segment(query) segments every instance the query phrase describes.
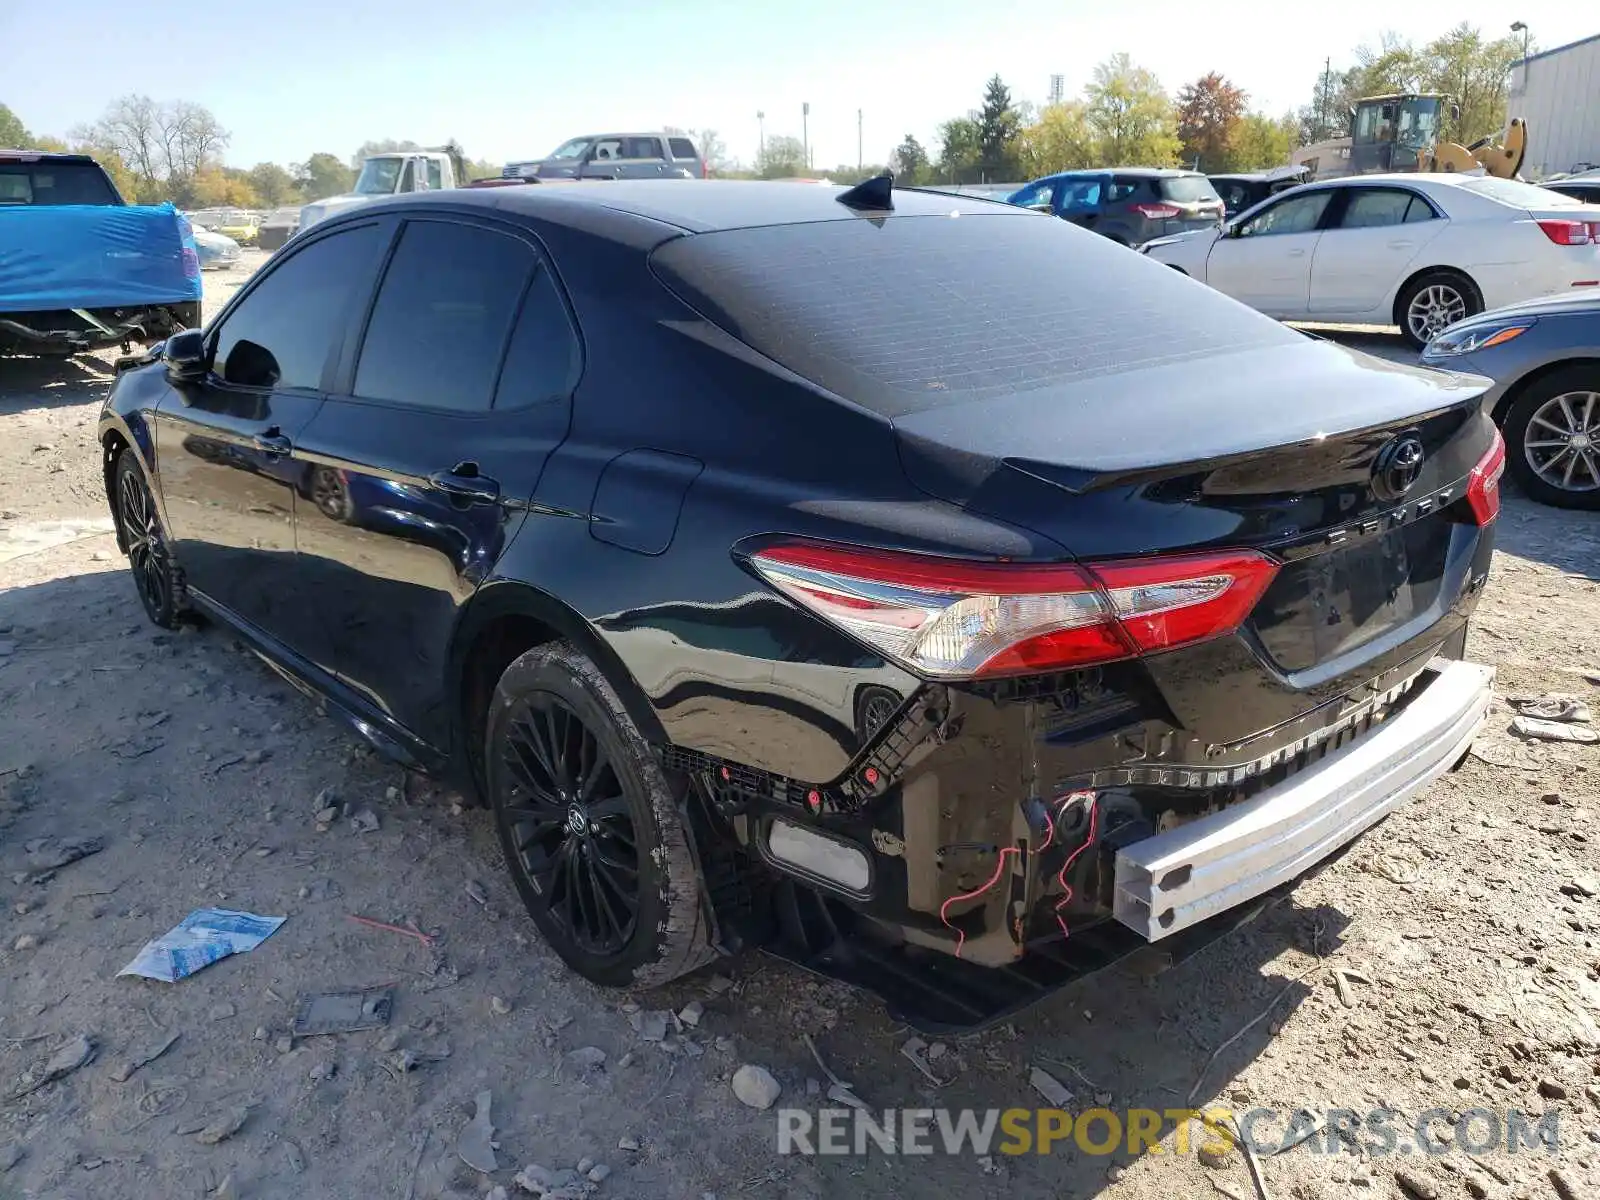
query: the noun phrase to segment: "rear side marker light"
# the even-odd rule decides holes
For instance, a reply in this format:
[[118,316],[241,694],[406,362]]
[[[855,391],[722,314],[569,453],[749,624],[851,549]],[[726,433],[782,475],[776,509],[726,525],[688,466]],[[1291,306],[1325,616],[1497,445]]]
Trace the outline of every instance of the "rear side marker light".
[[1596,240],[1596,226],[1585,222],[1565,219],[1541,219],[1536,222],[1550,241],[1558,245],[1571,246],[1583,246],[1593,244]]
[[1160,220],[1175,218],[1181,215],[1182,209],[1174,205],[1162,204],[1136,204],[1131,207],[1145,219]]
[[1470,472],[1465,498],[1477,525],[1486,525],[1495,519],[1500,510],[1501,498],[1500,484],[1506,463],[1504,441],[1499,429],[1495,429],[1493,439],[1489,448]]
[[922,676],[951,679],[985,678],[1068,669],[1131,658],[1225,635],[1241,625],[1274,578],[1280,564],[1258,551],[1234,550],[1085,564],[1020,564],[967,561],[811,542],[789,542],[752,553],[749,563],[764,580],[796,603]]

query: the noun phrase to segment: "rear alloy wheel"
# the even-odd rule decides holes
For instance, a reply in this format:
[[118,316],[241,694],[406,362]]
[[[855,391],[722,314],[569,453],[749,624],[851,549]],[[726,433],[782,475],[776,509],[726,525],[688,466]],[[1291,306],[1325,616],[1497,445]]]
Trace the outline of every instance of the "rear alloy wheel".
[[1600,370],[1592,367],[1569,367],[1546,376],[1524,391],[1512,405],[1504,420],[1508,469],[1531,499],[1551,506],[1578,509],[1600,509]]
[[701,907],[699,881],[679,812],[680,787],[668,780],[613,689],[594,663],[566,643],[537,647],[517,659],[502,676],[490,708],[486,741],[486,779],[501,844],[517,890],[545,939],[569,966],[594,983],[610,987],[657,986],[710,960]]
[[1400,326],[1405,337],[1415,348],[1421,349],[1433,338],[1450,326],[1482,310],[1482,305],[1474,289],[1461,277],[1447,272],[1435,272],[1421,277],[1410,284],[1397,305]]
[[177,627],[186,608],[180,572],[170,552],[155,504],[137,459],[132,450],[126,450],[118,457],[115,475],[116,518],[121,531],[138,595],[151,621],[160,627],[170,629]]

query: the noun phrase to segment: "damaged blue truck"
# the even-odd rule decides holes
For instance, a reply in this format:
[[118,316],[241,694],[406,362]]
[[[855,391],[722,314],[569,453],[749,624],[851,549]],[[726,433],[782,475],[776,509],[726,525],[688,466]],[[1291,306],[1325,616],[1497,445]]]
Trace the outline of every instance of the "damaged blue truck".
[[127,205],[105,170],[88,155],[0,149],[0,355],[63,357],[116,345],[130,351],[201,323],[201,281],[197,251],[189,222],[170,205]]

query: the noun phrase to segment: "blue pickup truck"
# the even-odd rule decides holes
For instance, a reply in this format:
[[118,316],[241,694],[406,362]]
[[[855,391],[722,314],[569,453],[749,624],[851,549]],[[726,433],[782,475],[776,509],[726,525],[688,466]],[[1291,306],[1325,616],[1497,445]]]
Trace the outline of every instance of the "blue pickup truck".
[[0,355],[66,356],[103,347],[148,344],[201,322],[200,266],[191,226],[171,205],[127,206],[105,171],[88,155],[0,149]]

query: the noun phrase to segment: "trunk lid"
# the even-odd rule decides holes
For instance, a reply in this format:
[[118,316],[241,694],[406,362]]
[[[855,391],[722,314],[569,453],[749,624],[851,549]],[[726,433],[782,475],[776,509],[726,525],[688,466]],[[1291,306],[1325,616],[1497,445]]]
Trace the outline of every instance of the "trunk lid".
[[[1394,365],[1330,343],[1309,339],[1302,343],[1103,377],[1069,395],[1051,389],[901,416],[894,420],[905,470],[919,487],[939,497],[1041,533],[1087,561],[1203,548],[1244,547],[1266,550],[1284,564],[1238,636],[1146,660],[1164,697],[1183,725],[1213,744],[1233,744],[1300,716],[1437,639],[1468,584],[1482,531],[1462,518],[1466,480],[1494,435],[1479,406],[1487,379]],[[1239,702],[1218,704],[1218,674]]]

